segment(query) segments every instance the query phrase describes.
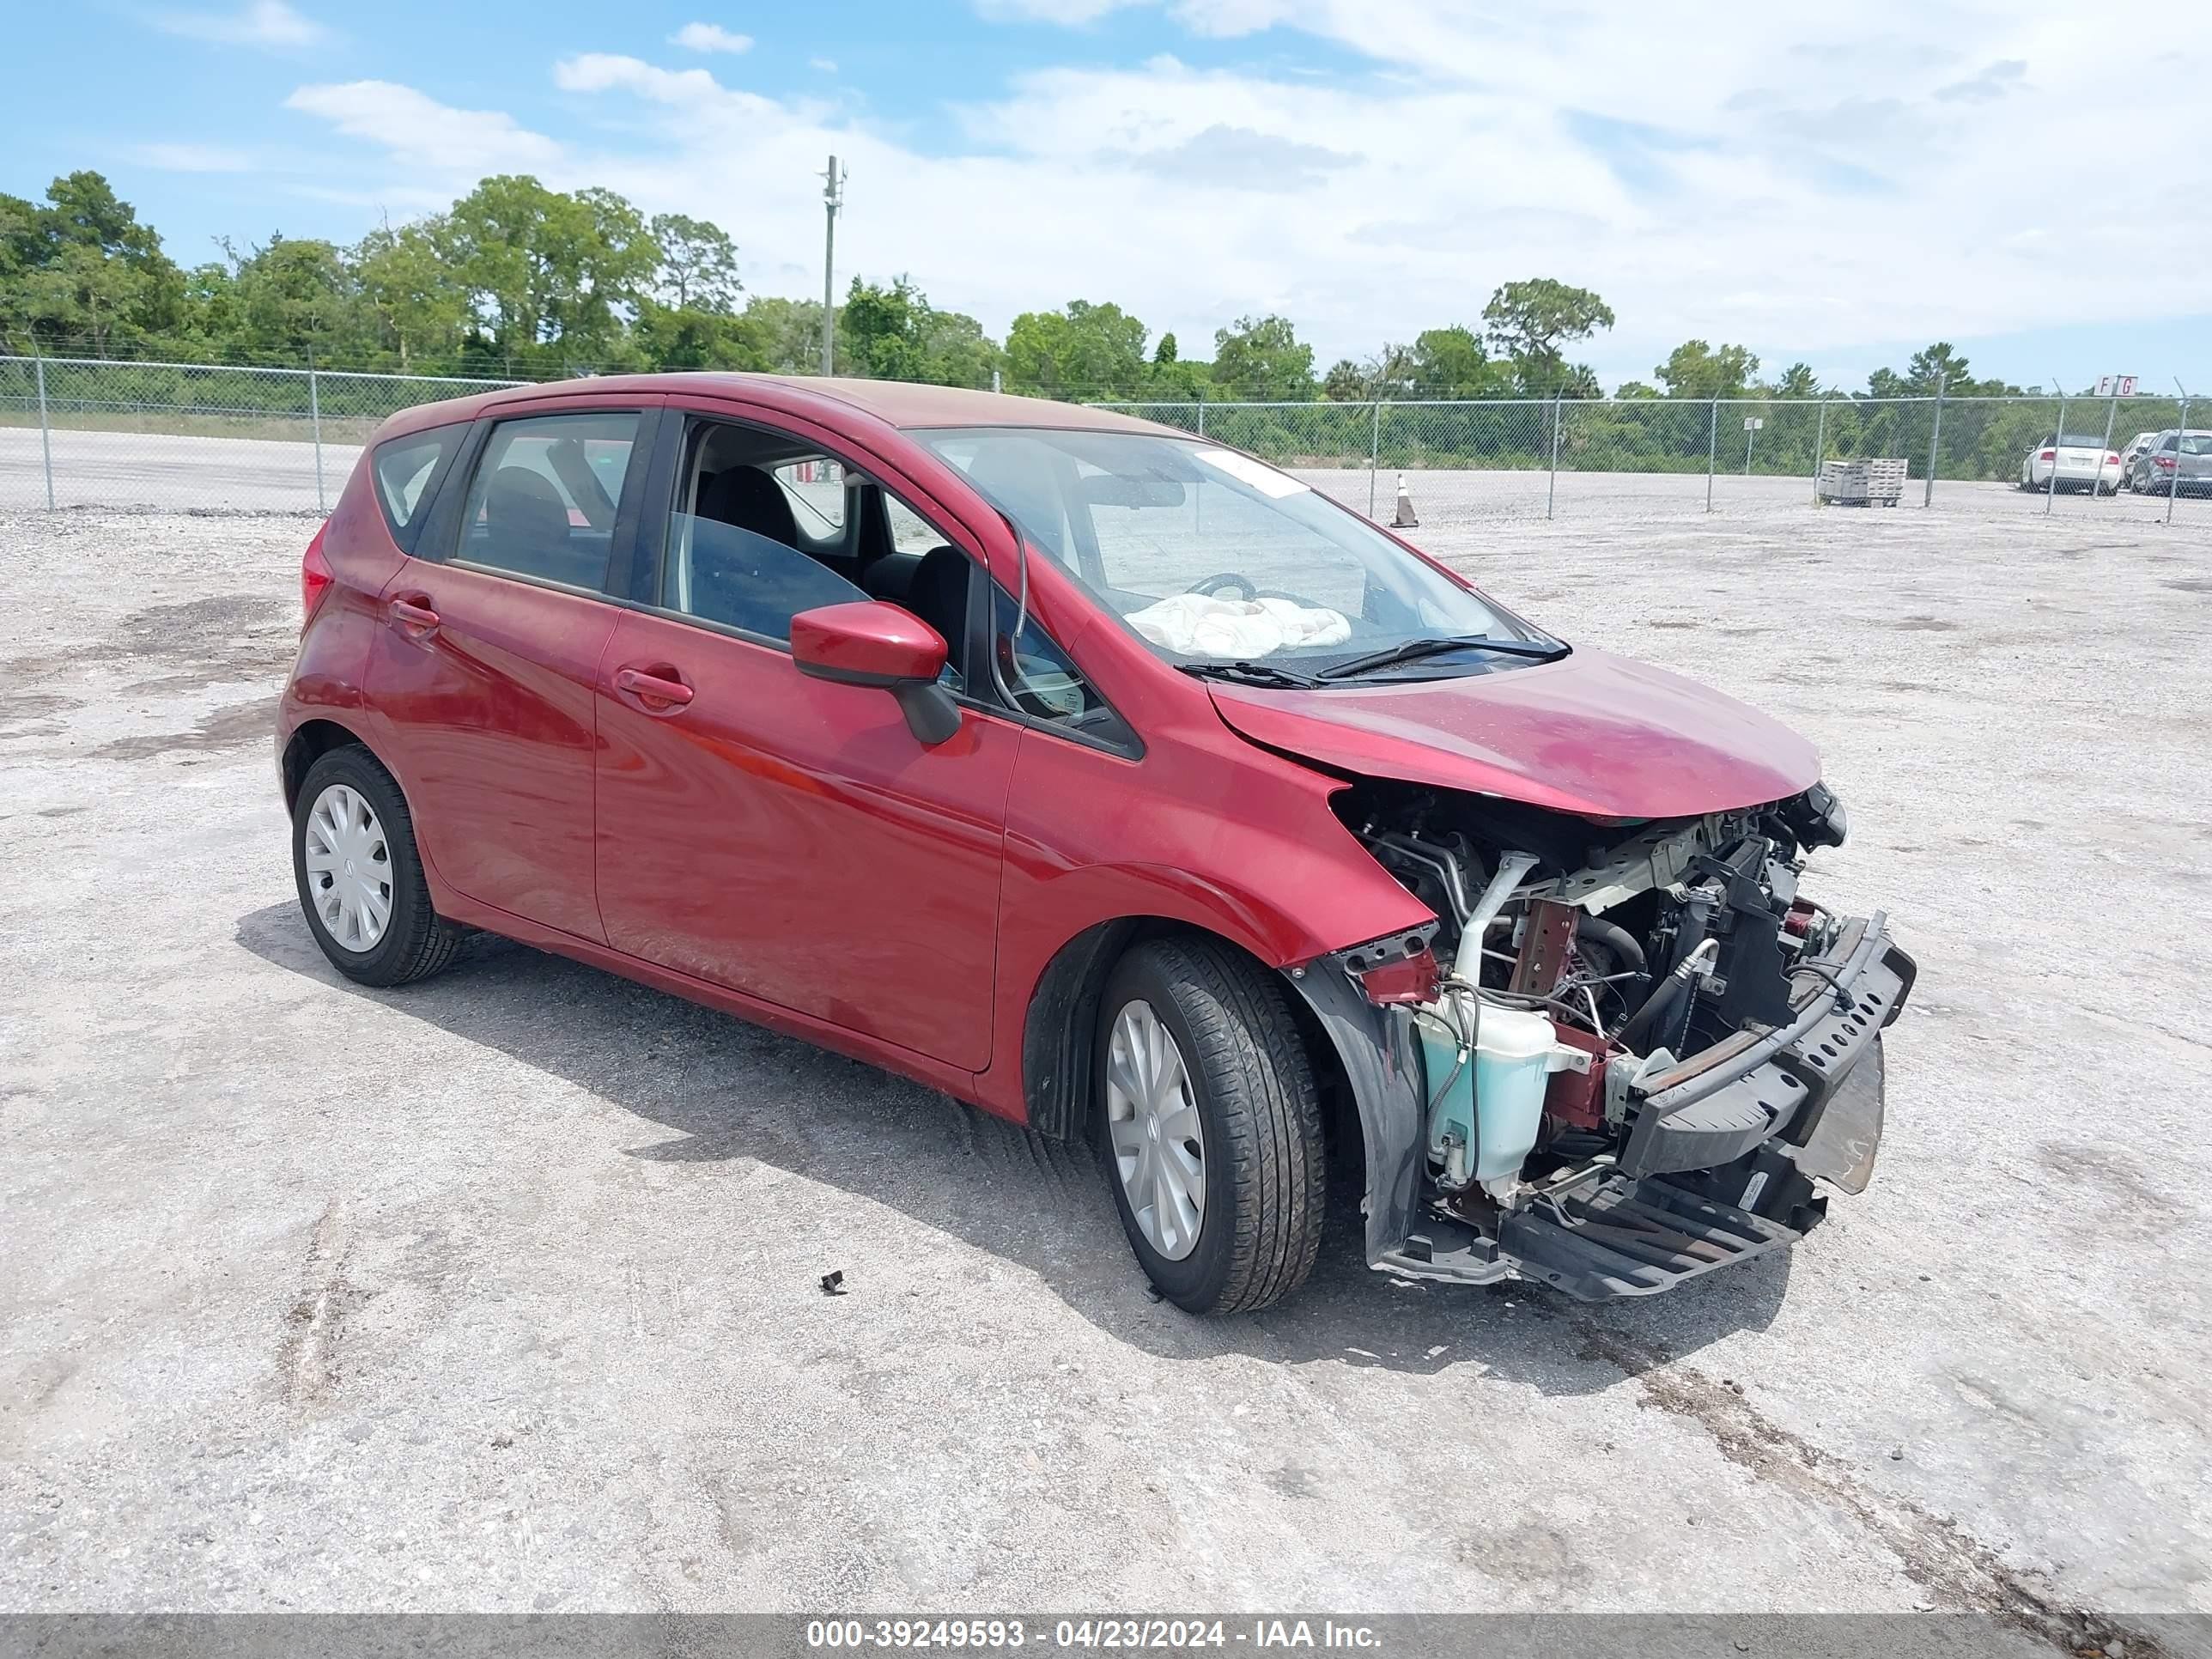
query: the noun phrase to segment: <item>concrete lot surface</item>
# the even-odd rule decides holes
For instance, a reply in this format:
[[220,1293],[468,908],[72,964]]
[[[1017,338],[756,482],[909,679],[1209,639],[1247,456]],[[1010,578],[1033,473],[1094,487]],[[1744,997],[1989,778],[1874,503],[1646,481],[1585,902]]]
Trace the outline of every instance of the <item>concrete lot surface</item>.
[[[9,1608],[739,1608],[1989,1609],[2039,1633],[2212,1607],[2212,1182],[2207,1179],[2212,884],[2212,537],[2068,507],[2046,523],[2000,496],[1983,513],[1729,511],[1431,532],[1434,547],[1567,637],[1657,659],[1758,703],[1816,738],[1852,820],[1848,847],[1818,857],[1811,890],[1844,908],[1887,908],[1923,977],[1890,1042],[1890,1127],[1875,1184],[1804,1245],[1654,1300],[1585,1308],[1528,1287],[1455,1291],[1371,1276],[1340,1226],[1309,1288],[1267,1314],[1204,1323],[1146,1298],[1094,1163],[910,1085],[558,958],[483,940],[447,975],[395,994],[351,988],[326,968],[295,908],[267,727],[295,639],[301,521],[21,512],[0,520],[0,1607]],[[843,905],[878,902],[860,870]]]

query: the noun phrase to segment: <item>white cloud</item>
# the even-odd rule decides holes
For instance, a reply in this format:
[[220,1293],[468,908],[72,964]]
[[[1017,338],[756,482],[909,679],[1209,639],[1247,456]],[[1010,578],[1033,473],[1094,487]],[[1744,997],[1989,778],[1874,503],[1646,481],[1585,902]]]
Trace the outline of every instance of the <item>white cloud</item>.
[[669,38],[670,43],[696,52],[741,53],[749,50],[754,43],[750,36],[730,32],[718,24],[693,21],[684,25]]
[[263,165],[252,153],[228,146],[186,142],[154,142],[136,146],[131,154],[141,165],[171,172],[216,173],[252,172]]
[[809,59],[810,67],[824,74],[836,74],[838,66],[835,60],[822,56]]
[[[852,171],[839,231],[840,277],[910,272],[939,304],[975,313],[996,334],[1019,312],[1079,297],[1116,301],[1202,356],[1214,328],[1246,312],[1283,310],[1327,361],[1477,314],[1498,283],[1544,274],[1598,289],[1622,320],[1583,351],[1607,380],[1642,377],[1681,338],[1741,341],[1769,358],[1869,342],[2003,333],[2059,322],[2052,296],[2094,295],[2100,316],[2152,318],[2200,313],[2212,221],[2169,210],[2172,189],[2203,190],[2212,151],[2212,44],[2180,35],[2165,53],[2134,62],[2125,39],[2095,21],[1998,10],[1990,0],[1865,0],[1847,21],[1738,0],[1670,0],[1595,15],[1485,15],[1449,0],[1167,0],[1187,28],[1231,37],[1277,26],[1304,29],[1335,47],[1344,74],[1196,68],[1168,56],[1126,68],[1066,67],[1023,75],[921,143],[839,103],[732,89],[708,72],[597,52],[561,61],[556,84],[606,109],[562,148],[494,112],[450,111],[404,88],[306,88],[295,100],[405,160],[438,149],[447,168],[531,165],[562,185],[607,184],[648,208],[709,216],[738,235],[754,291],[818,292],[822,156],[835,150]],[[2109,155],[2113,123],[2143,107],[2161,110],[2173,172],[2103,165],[2088,190],[2051,190],[2034,156]],[[1097,0],[994,0],[1033,16],[1095,19]],[[421,136],[458,123],[482,134],[465,144]]]
[[470,177],[519,168],[548,167],[561,158],[562,148],[553,139],[524,129],[505,112],[464,110],[445,106],[414,88],[379,80],[301,86],[286,100],[287,107],[327,119],[341,133],[381,146],[398,161]]
[[235,12],[169,12],[156,14],[150,20],[155,26],[170,33],[225,44],[273,48],[295,48],[319,44],[331,38],[331,32],[322,25],[301,15],[284,0],[257,0]]

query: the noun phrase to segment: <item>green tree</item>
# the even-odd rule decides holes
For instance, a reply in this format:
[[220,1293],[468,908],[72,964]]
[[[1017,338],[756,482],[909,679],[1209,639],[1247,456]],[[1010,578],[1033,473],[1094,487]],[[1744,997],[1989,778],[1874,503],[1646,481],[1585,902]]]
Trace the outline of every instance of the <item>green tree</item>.
[[654,297],[673,309],[725,314],[735,311],[741,291],[736,247],[726,233],[710,222],[673,213],[654,216],[647,228],[660,257],[654,277]]
[[1563,349],[1614,325],[1614,313],[1595,293],[1547,277],[1508,283],[1497,289],[1482,313],[1492,342],[1513,363],[1517,386],[1525,395],[1547,396],[1572,382],[1577,389],[1582,384],[1568,369]]
[[1997,380],[1978,380],[1972,377],[1969,362],[1948,342],[1936,342],[1913,355],[1902,375],[1888,369],[1876,369],[1869,380],[1869,396],[1878,398],[1934,396],[1940,386],[1954,398],[2021,395],[2021,388]]
[[1647,383],[1638,380],[1631,380],[1620,383],[1613,395],[1616,401],[1632,401],[1657,399],[1661,395],[1657,390]]
[[849,356],[851,371],[868,378],[975,386],[986,386],[1000,354],[973,317],[936,310],[908,276],[900,274],[887,289],[854,277],[842,310],[838,337]]
[[80,171],[52,179],[44,204],[35,206],[17,197],[0,198],[0,316],[56,343],[75,339],[98,356],[177,328],[184,322],[184,276],[162,251],[159,237],[97,172]]
[[1669,398],[1705,399],[1741,397],[1759,367],[1759,358],[1744,347],[1726,343],[1716,349],[1702,339],[1692,339],[1675,348],[1666,362],[1656,367],[1654,374],[1665,385]]
[[1776,397],[1784,398],[1814,398],[1823,395],[1817,375],[1809,365],[1799,361],[1791,364],[1777,380],[1771,389]]
[[635,206],[612,191],[591,187],[569,194],[550,190],[529,175],[499,175],[483,179],[444,217],[439,246],[469,293],[471,308],[489,330],[495,353],[509,361],[533,362],[544,367],[589,365],[618,359],[625,344],[623,319],[647,295],[662,261],[661,252]]
[[[754,331],[763,359],[761,367],[769,372],[792,374],[813,374],[820,370],[823,308],[820,301],[754,295],[749,298],[743,317]],[[843,337],[842,307],[833,321],[836,325],[837,370],[844,373],[850,368],[849,345]]]
[[1202,401],[1211,387],[1211,364],[1181,357],[1176,336],[1170,331],[1162,335],[1155,347],[1142,389],[1144,397],[1155,400],[1182,403]]
[[1492,398],[1511,394],[1516,383],[1512,366],[1491,360],[1480,337],[1462,325],[1422,331],[1414,341],[1415,377],[1422,395],[1435,398]]
[[932,383],[980,389],[989,388],[994,371],[1001,368],[1005,356],[997,343],[987,337],[979,320],[968,314],[931,308],[923,334],[927,377]]
[[[1111,302],[1096,304],[1077,299],[1058,311],[1023,313],[1008,331],[1005,351],[1006,377],[1008,389],[1053,397],[1125,398],[1139,393],[1148,380],[1145,346],[1148,331],[1141,321]],[[1171,347],[1167,361],[1174,362],[1170,336],[1162,343]]]
[[868,283],[854,276],[842,309],[838,336],[852,359],[852,372],[866,378],[900,380],[921,380],[927,361],[925,341],[927,301],[904,275],[899,275],[888,289]]
[[229,332],[232,342],[252,356],[293,362],[316,356],[326,362],[336,353],[348,353],[360,344],[352,276],[337,248],[325,240],[288,238],[275,233],[267,242],[242,257],[226,246],[233,263]]
[[362,304],[373,323],[378,349],[394,353],[402,371],[426,356],[434,361],[448,358],[458,349],[471,316],[469,293],[453,269],[440,257],[439,245],[446,229],[441,217],[394,230],[387,224],[373,232],[352,250],[349,258]]
[[1333,364],[1322,379],[1321,394],[1324,399],[1340,402],[1367,401],[1372,396],[1367,373],[1352,360],[1347,358]]
[[737,314],[696,307],[672,307],[648,298],[639,305],[632,327],[632,337],[646,364],[655,370],[764,370],[779,366],[770,362],[763,321],[750,312]]
[[1217,330],[1212,380],[1224,396],[1252,400],[1302,401],[1311,398],[1316,389],[1312,347],[1297,341],[1293,324],[1279,315],[1240,317],[1232,327]]

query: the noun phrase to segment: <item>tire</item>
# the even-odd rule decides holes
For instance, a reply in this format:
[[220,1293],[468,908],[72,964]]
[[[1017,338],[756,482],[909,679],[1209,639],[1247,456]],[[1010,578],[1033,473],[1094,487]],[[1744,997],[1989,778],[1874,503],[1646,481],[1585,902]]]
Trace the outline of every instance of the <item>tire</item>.
[[[310,767],[295,797],[292,843],[295,882],[301,908],[319,946],[339,973],[365,986],[393,987],[431,975],[449,964],[467,930],[437,915],[431,902],[404,797],[389,773],[364,746],[350,745],[326,752]],[[383,920],[372,937],[345,925],[374,911],[374,902],[341,906],[337,933],[325,916],[341,881],[351,897],[369,890],[383,901]],[[333,823],[346,838],[338,848],[330,845]],[[380,872],[376,877],[360,878],[362,870]]]
[[[1266,1307],[1295,1290],[1308,1277],[1318,1253],[1325,1204],[1322,1133],[1316,1085],[1282,988],[1248,958],[1223,944],[1200,939],[1164,939],[1138,945],[1116,963],[1100,1005],[1094,1085],[1105,1175],[1129,1242],[1146,1274],[1165,1298],[1194,1315],[1228,1314]],[[1173,1133],[1152,1139],[1152,1165],[1144,1163],[1143,1109],[1123,1113],[1140,1088],[1129,1070],[1130,1051],[1115,1048],[1125,1015],[1139,1030],[1146,1012],[1170,1039],[1185,1084],[1182,1108],[1169,1107],[1151,1121],[1173,1127],[1185,1109],[1194,1111],[1200,1133],[1194,1175],[1188,1141]],[[1144,1171],[1164,1170],[1172,1157],[1186,1187],[1204,1194],[1193,1243],[1167,1236],[1155,1203],[1151,1233],[1131,1198],[1132,1180],[1145,1192]]]

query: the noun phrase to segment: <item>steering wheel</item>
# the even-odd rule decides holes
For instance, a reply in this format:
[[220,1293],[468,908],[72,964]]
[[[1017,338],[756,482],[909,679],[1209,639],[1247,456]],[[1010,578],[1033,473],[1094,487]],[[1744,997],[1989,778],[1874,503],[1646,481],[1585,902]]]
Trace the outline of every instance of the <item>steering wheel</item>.
[[1210,576],[1191,585],[1185,592],[1208,596],[1231,584],[1243,589],[1240,598],[1248,600],[1256,598],[1258,590],[1250,580],[1237,572],[1222,572]]

